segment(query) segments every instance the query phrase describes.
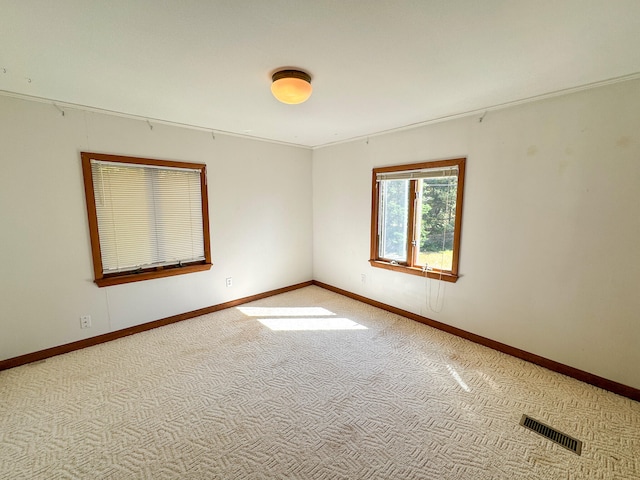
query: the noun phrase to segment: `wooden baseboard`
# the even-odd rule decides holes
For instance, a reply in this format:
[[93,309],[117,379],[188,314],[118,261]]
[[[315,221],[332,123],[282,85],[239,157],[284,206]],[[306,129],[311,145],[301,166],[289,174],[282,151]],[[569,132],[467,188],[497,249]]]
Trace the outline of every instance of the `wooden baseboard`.
[[427,325],[499,351],[535,364],[595,386],[640,402],[640,390],[587,372],[499,342],[426,317],[379,302],[357,294],[314,280],[312,284],[373,306]]
[[165,318],[105,334],[46,349],[0,361],[0,371],[29,363],[46,359],[55,356],[113,340],[148,330],[232,307],[312,285],[312,281],[308,281],[297,284],[215,305]]

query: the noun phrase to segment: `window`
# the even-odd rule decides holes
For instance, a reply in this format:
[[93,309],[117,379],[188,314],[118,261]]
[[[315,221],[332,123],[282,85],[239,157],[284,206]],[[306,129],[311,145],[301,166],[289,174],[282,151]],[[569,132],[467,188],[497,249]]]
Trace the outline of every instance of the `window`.
[[100,287],[206,270],[211,267],[206,176],[206,166],[201,164],[128,157],[81,152],[94,270],[95,282]]
[[457,282],[465,160],[461,158],[373,169],[371,252],[370,262],[372,266],[453,282]]

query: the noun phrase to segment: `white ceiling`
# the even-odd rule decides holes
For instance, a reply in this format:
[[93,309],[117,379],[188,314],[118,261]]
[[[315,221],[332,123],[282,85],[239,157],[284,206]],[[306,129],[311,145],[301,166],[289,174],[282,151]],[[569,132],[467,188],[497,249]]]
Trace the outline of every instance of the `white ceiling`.
[[[640,73],[640,0],[178,0],[0,0],[0,90],[7,92],[210,129],[312,147],[367,135],[621,77],[636,76]],[[280,67],[298,67],[311,73],[314,93],[306,103],[295,106],[280,104],[270,94],[270,75]]]

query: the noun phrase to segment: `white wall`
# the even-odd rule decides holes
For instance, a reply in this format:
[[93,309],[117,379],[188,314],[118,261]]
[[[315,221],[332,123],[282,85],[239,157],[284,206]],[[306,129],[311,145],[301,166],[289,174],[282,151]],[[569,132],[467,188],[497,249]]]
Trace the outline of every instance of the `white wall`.
[[[0,360],[16,356],[312,279],[312,246],[311,150],[218,134],[214,140],[210,133],[156,124],[151,131],[146,122],[114,116],[67,109],[64,117],[53,105],[0,96]],[[98,289],[94,283],[79,151],[90,151],[206,163],[208,167],[208,187],[213,268],[209,271]],[[92,315],[93,328],[84,330],[79,329],[79,315]],[[233,287],[225,288],[225,277],[233,276]]]
[[[640,389],[640,102],[640,81],[636,80],[489,112],[481,123],[476,116],[373,137],[313,151],[314,279],[422,315],[586,371]],[[461,278],[453,284],[371,267],[368,262],[370,245],[371,170],[375,167],[467,155],[467,165],[460,260]],[[361,273],[366,274],[366,283],[361,282]]]

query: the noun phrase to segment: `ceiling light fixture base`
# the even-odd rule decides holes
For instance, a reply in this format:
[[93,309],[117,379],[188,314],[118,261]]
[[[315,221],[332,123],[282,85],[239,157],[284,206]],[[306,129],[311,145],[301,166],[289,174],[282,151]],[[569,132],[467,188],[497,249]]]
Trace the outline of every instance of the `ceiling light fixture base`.
[[290,104],[299,104],[305,102],[310,96],[312,92],[311,80],[311,76],[307,73],[303,71],[294,69],[285,69],[275,72],[272,76],[272,81],[271,90],[275,98],[283,103]]

